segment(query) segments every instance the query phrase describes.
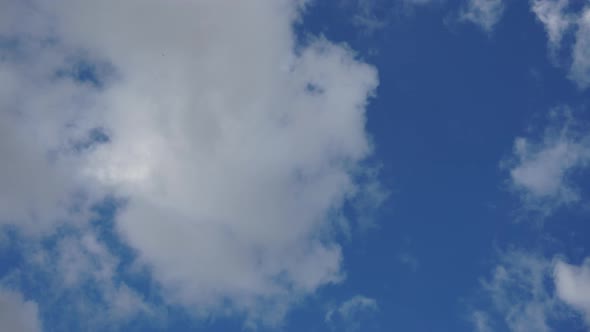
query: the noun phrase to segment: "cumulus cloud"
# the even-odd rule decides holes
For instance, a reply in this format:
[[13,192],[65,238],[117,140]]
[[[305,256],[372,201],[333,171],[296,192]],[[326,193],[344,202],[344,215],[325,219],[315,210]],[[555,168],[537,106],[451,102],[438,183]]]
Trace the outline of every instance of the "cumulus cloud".
[[564,36],[573,33],[572,38],[574,41],[572,46],[567,45],[567,48],[572,50],[570,55],[571,59],[567,61],[569,64],[569,78],[577,84],[579,88],[584,89],[590,85],[590,61],[588,61],[590,53],[590,7],[584,5],[578,12],[571,8],[573,2],[569,0],[533,0],[531,3],[531,9],[539,21],[544,25],[548,38],[548,42],[552,57],[557,58],[557,54],[563,47]]
[[37,303],[23,299],[22,295],[13,291],[5,289],[0,289],[0,325],[4,331],[19,332],[41,332],[41,322],[39,321]]
[[572,178],[574,171],[586,168],[590,161],[590,137],[584,129],[584,125],[575,119],[569,111],[562,112],[556,111],[550,117],[550,124],[544,131],[541,137],[518,137],[514,143],[513,155],[509,160],[504,162],[503,166],[508,168],[510,176],[510,186],[519,193],[525,209],[540,212],[544,215],[550,214],[558,207],[578,202],[581,198],[579,190],[573,183]]
[[325,316],[325,320],[330,326],[341,329],[344,331],[360,331],[361,321],[371,314],[378,310],[378,305],[376,300],[360,295],[356,295],[351,298],[343,302],[337,307],[328,311]]
[[[360,183],[361,165],[372,152],[365,129],[366,104],[378,83],[376,69],[358,60],[352,49],[318,38],[299,43],[292,27],[303,4],[291,1],[222,2],[216,1],[179,1],[173,5],[158,1],[84,1],[64,0],[55,2],[2,0],[0,4],[0,104],[0,152],[10,162],[0,164],[0,221],[31,233],[47,234],[65,222],[82,228],[89,218],[89,207],[108,195],[121,198],[125,203],[115,218],[115,229],[126,244],[131,247],[161,285],[167,302],[185,304],[194,312],[207,314],[229,309],[246,313],[254,320],[278,321],[292,302],[326,284],[342,280],[340,247],[333,239],[335,217],[345,202],[363,196],[364,188],[379,188]],[[96,271],[92,278],[112,279],[111,257],[89,236],[64,243],[59,256],[65,267],[64,279],[74,287],[86,268]],[[104,263],[85,266],[89,256]]]
[[504,4],[503,0],[469,0],[466,5],[461,11],[460,16],[460,20],[464,21],[468,21],[477,25],[487,32],[491,32],[495,26],[500,20],[504,11]]

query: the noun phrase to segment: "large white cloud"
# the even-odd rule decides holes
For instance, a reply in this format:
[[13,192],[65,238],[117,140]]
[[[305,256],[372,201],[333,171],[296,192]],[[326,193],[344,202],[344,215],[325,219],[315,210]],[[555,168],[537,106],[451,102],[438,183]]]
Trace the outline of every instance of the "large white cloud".
[[[2,125],[13,129],[0,130],[2,155],[9,155],[11,162],[0,166],[2,184],[0,197],[11,197],[0,216],[1,220],[36,230],[42,223],[47,230],[61,220],[85,221],[84,207],[109,193],[128,201],[116,219],[117,230],[162,284],[168,301],[186,304],[205,314],[227,306],[248,313],[252,319],[278,320],[291,302],[319,287],[342,279],[340,248],[332,239],[332,219],[345,201],[363,193],[355,177],[371,150],[365,129],[365,106],[378,83],[375,68],[359,61],[352,50],[320,38],[299,45],[292,27],[303,5],[292,1],[180,1],[173,4],[157,1],[2,1],[0,36],[6,41],[0,66],[0,93]],[[91,133],[98,128],[108,136],[108,142],[94,143]]]

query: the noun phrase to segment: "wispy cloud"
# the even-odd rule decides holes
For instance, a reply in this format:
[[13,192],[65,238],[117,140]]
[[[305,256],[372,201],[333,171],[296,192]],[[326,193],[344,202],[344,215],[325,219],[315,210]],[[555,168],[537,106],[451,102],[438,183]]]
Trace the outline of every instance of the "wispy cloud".
[[546,282],[551,275],[551,262],[540,257],[522,252],[515,251],[505,253],[501,255],[499,264],[495,267],[490,278],[482,280],[482,285],[485,295],[490,301],[490,309],[474,311],[475,318],[473,322],[478,331],[490,331],[491,320],[496,318],[512,332],[548,332],[552,330],[548,323],[549,319],[558,314],[561,307],[555,296],[546,288]]
[[6,331],[17,332],[40,332],[42,324],[39,320],[37,304],[33,301],[24,300],[20,293],[6,289],[0,289],[0,320],[1,328]]
[[470,22],[477,25],[487,32],[491,32],[495,26],[500,20],[503,14],[505,6],[503,0],[469,0],[461,10],[460,15],[460,20]]
[[373,313],[379,309],[376,300],[360,295],[356,295],[351,298],[343,302],[335,308],[328,311],[325,316],[325,321],[332,327],[344,331],[357,331],[361,330],[362,321],[368,318]]
[[525,210],[539,212],[543,215],[549,215],[557,208],[578,202],[581,195],[572,178],[574,171],[586,168],[590,162],[590,138],[582,121],[577,121],[569,110],[558,110],[553,112],[549,119],[550,123],[542,132],[541,137],[520,137],[515,140],[513,154],[509,159],[503,162],[502,166],[508,170],[510,176],[509,185],[519,194]]
[[554,273],[557,294],[560,299],[578,311],[584,318],[588,327],[590,328],[590,258],[586,258],[586,260],[579,266],[566,263],[560,260],[556,263]]
[[[569,0],[531,0],[531,8],[537,18],[544,26],[548,37],[548,44],[552,58],[559,63],[558,56],[559,51],[564,48],[572,50],[569,56],[572,57],[565,62],[569,64],[569,78],[576,83],[580,89],[584,89],[590,86],[590,61],[588,60],[590,53],[590,6],[583,6],[577,10],[572,9],[574,2]],[[572,34],[573,45],[568,45],[564,46],[564,36]]]
[[[482,332],[496,330],[495,326],[506,326],[509,331],[516,332],[538,331],[543,332],[558,331],[557,325],[565,321],[571,324],[576,324],[576,315],[584,319],[590,328],[590,308],[588,300],[590,281],[590,268],[588,268],[588,259],[580,266],[566,264],[561,257],[557,256],[553,259],[525,251],[508,251],[500,254],[499,260],[490,277],[482,280],[482,287],[485,296],[489,301],[489,307],[478,308],[472,312],[472,321],[476,330]],[[581,320],[577,321],[582,324]]]

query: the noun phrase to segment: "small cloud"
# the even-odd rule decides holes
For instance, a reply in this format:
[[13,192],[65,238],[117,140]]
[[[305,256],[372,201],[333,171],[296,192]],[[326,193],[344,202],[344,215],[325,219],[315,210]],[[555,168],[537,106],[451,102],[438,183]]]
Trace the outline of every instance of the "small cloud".
[[419,268],[420,264],[417,258],[411,254],[407,252],[403,252],[397,255],[397,257],[398,261],[402,264],[408,267],[413,271],[415,271]]
[[459,20],[470,22],[477,25],[485,31],[485,32],[490,33],[501,18],[504,11],[504,5],[503,0],[469,0],[466,6],[461,10]]
[[355,295],[354,297],[342,303],[337,307],[328,311],[325,316],[325,321],[333,328],[346,331],[359,331],[361,326],[361,322],[367,319],[379,309],[376,300],[360,295]]
[[576,40],[572,52],[572,57],[573,61],[571,67],[570,66],[569,78],[576,82],[576,83],[580,89],[584,89],[590,86],[590,8],[587,8],[578,19],[578,29],[576,33]]
[[509,184],[512,189],[519,194],[525,210],[536,212],[540,212],[542,216],[548,216],[557,208],[578,202],[581,194],[579,190],[573,183],[572,178],[574,171],[586,168],[590,163],[590,135],[580,127],[580,123],[573,118],[572,113],[566,110],[553,112],[550,117],[550,123],[544,131],[542,137],[517,137],[514,142],[513,154],[509,159],[501,163],[501,167],[506,168],[509,173]]
[[344,2],[345,5],[354,11],[351,21],[353,25],[361,30],[361,32],[368,34],[372,34],[387,27],[389,19],[383,14],[388,12],[390,10],[389,5],[385,5],[382,0],[350,0]]

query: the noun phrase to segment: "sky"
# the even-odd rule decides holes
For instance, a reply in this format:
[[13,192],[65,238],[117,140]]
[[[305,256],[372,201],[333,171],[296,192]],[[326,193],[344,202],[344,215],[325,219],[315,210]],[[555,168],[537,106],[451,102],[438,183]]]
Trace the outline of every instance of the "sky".
[[223,0],[82,0],[0,0],[0,330],[14,332],[75,331],[198,331],[370,332],[374,331],[441,332],[565,332],[590,331],[590,3],[582,0]]

